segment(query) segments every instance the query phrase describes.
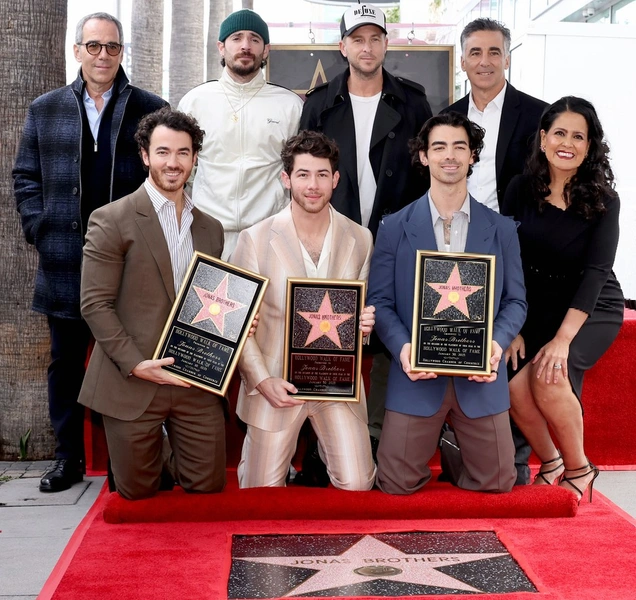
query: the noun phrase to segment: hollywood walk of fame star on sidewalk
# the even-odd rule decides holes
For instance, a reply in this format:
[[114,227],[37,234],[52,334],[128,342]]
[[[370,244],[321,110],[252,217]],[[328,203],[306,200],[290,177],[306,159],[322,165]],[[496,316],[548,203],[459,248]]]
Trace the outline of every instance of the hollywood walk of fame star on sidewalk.
[[452,306],[458,310],[468,318],[470,318],[470,314],[466,301],[467,297],[481,290],[485,286],[480,286],[466,285],[462,283],[458,267],[458,263],[455,263],[447,282],[433,283],[427,282],[427,285],[441,295],[441,297],[434,312],[435,315]]
[[228,298],[227,291],[229,274],[226,274],[215,290],[209,291],[196,286],[192,286],[203,305],[191,323],[194,324],[208,319],[212,321],[221,335],[224,335],[225,318],[226,314],[243,308],[247,305]]
[[[317,572],[284,596],[289,597],[362,583],[377,579],[458,590],[476,593],[484,592],[436,569],[440,567],[494,558],[508,555],[504,553],[413,554],[405,553],[367,534],[342,554],[331,556],[242,557],[235,560],[316,570]],[[359,573],[362,568],[373,566],[395,567],[385,575],[374,573],[368,575]]]
[[340,338],[337,329],[339,325],[353,317],[355,314],[334,313],[328,291],[326,291],[320,306],[317,312],[298,312],[299,315],[309,322],[312,326],[305,343],[305,347],[324,335],[334,342],[338,348],[342,348]]

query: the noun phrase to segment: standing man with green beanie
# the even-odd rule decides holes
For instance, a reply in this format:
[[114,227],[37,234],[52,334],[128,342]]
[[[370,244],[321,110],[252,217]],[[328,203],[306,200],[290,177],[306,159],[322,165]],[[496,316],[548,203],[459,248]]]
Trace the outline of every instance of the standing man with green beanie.
[[198,86],[185,95],[179,105],[179,110],[192,115],[206,133],[198,160],[198,168],[193,182],[192,199],[199,209],[221,221],[225,232],[225,247],[222,258],[227,261],[235,246],[240,232],[280,211],[289,201],[280,177],[282,166],[280,155],[285,140],[297,133],[303,103],[299,96],[285,88],[266,82],[262,71],[269,53],[269,30],[264,20],[252,10],[244,9],[231,14],[221,23],[218,46],[224,68],[221,78]]

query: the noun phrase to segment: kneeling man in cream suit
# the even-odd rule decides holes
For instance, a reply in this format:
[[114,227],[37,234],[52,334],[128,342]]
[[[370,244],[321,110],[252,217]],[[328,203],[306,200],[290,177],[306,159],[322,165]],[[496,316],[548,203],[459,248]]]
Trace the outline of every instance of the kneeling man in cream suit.
[[[284,486],[302,424],[309,418],[318,438],[320,451],[332,484],[337,488],[351,490],[369,490],[373,486],[375,471],[367,428],[366,400],[363,393],[360,403],[317,401],[305,402],[291,397],[297,390],[292,384],[282,379],[287,278],[294,277],[357,280],[367,280],[373,244],[371,232],[332,209],[329,202],[340,177],[337,171],[338,147],[321,133],[302,131],[287,141],[282,151],[284,184],[291,192],[291,203],[279,213],[242,232],[231,260],[234,264],[269,277],[270,282],[260,309],[260,323],[255,336],[247,340],[239,365],[242,381],[236,413],[248,426],[238,470],[240,487]],[[365,307],[361,317],[361,331],[369,334],[374,324],[374,307]]]

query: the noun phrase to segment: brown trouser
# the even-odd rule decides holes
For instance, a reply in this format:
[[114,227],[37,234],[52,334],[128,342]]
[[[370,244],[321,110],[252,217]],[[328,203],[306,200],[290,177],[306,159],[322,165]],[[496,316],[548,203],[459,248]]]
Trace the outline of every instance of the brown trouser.
[[159,487],[162,467],[162,425],[165,421],[171,446],[173,450],[177,481],[188,492],[220,492],[225,484],[225,422],[221,398],[194,387],[185,388],[167,385],[159,387],[147,410],[137,420],[125,421],[107,416],[103,417],[113,474],[117,491],[126,499],[138,499],[148,497],[156,493]]
[[413,416],[387,410],[378,452],[378,468],[376,484],[382,491],[393,494],[410,494],[424,486],[432,478],[428,464],[437,447],[440,430],[446,416],[450,413],[458,444],[461,449],[462,464],[458,470],[457,485],[462,488],[475,491],[506,492],[511,491],[516,479],[514,460],[515,450],[511,433],[508,411],[494,415],[471,419],[465,416],[457,402],[453,382],[451,378],[439,411],[430,417]]

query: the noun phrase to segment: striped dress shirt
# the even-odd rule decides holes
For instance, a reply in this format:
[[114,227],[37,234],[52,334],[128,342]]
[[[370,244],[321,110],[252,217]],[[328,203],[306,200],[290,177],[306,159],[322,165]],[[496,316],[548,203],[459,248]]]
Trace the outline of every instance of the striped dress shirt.
[[159,219],[169,251],[173,275],[175,295],[177,295],[194,252],[192,237],[190,228],[193,221],[192,210],[194,206],[189,196],[183,191],[184,205],[181,216],[181,224],[180,229],[177,221],[176,204],[161,194],[147,179],[144,184],[146,190]]

